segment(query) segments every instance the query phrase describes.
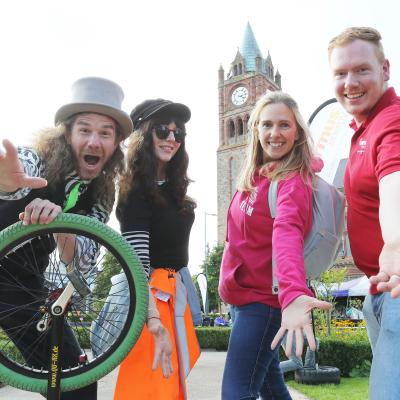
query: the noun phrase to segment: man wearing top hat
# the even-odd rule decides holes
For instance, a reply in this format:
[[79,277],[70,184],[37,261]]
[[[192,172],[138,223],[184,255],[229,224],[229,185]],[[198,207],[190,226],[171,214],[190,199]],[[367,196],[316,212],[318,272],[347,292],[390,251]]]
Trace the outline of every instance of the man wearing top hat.
[[[45,224],[52,221],[63,209],[72,190],[77,187],[78,199],[69,211],[95,218],[103,223],[107,222],[113,206],[115,193],[115,179],[123,168],[123,153],[119,144],[132,132],[132,123],[130,117],[120,108],[124,96],[121,88],[113,82],[102,78],[88,77],[76,81],[72,88],[72,102],[61,107],[55,115],[55,127],[40,131],[32,148],[16,147],[8,140],[3,141],[4,151],[0,150],[0,231],[20,219],[24,224],[37,223]],[[0,270],[0,304],[17,305],[20,293],[11,293],[1,289],[2,283],[6,288],[7,266],[2,263]],[[97,398],[97,386],[95,382],[87,387],[61,394],[63,399],[80,399],[91,400]],[[80,353],[80,349],[67,330],[64,341],[64,364],[75,362]],[[0,325],[12,339],[13,327],[25,322],[27,316],[15,312],[11,318],[0,318]],[[38,332],[33,331],[14,341],[23,355]],[[30,290],[36,290],[43,284],[27,273],[18,276]],[[30,355],[30,361],[33,365],[46,366],[48,356],[43,354]],[[95,259],[99,250],[95,243],[91,243],[91,257]],[[81,246],[79,238],[71,235],[73,246]]]

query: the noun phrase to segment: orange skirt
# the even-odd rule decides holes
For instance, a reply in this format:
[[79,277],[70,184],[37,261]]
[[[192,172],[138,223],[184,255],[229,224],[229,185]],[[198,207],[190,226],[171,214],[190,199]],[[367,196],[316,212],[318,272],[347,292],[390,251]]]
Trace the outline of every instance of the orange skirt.
[[[160,367],[155,371],[151,370],[154,354],[154,344],[153,337],[145,326],[139,339],[120,367],[114,396],[114,400],[132,400],[136,399],[145,400],[183,400],[187,399],[185,379],[200,355],[200,350],[194,328],[190,309],[182,290],[182,283],[179,273],[165,269],[155,269],[151,277],[150,286],[155,297],[161,321],[169,333],[173,346],[172,359],[173,373],[169,378],[164,378]],[[163,295],[157,297],[158,292]]]

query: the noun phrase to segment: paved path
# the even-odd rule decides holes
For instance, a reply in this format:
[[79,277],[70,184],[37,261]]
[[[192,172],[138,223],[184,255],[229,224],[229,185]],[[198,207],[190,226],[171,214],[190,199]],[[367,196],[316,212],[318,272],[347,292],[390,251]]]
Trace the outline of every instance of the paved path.
[[[187,383],[188,395],[188,400],[220,400],[220,390],[224,363],[227,352],[203,351],[201,357],[190,375]],[[16,389],[9,386],[0,388],[0,400],[41,400],[45,399],[41,395]],[[112,400],[117,371],[115,370],[99,381],[98,396],[98,400]],[[290,390],[293,400],[309,400],[305,396],[291,389]]]

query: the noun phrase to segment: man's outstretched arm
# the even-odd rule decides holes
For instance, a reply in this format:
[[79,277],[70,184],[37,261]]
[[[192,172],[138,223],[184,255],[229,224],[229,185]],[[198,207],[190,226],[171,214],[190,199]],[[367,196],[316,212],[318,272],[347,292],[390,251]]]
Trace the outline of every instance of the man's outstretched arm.
[[395,172],[387,175],[380,180],[379,185],[379,194],[380,198],[379,217],[384,244],[379,259],[379,274],[370,278],[371,283],[377,284],[378,291],[391,291],[392,297],[396,297],[400,296],[400,208],[400,171]]
[[47,181],[39,176],[30,176],[26,173],[22,164],[18,156],[18,152],[15,146],[8,140],[4,139],[2,143],[4,147],[4,152],[0,147],[0,191],[3,192],[11,193],[21,188],[32,188],[32,189],[44,187],[47,185]]

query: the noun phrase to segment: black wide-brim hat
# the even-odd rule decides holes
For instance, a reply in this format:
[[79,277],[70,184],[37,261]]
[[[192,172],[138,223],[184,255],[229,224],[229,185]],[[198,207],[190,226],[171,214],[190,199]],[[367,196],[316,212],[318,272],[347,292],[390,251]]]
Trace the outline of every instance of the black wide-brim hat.
[[120,86],[113,82],[107,79],[96,77],[86,77],[75,82],[72,87],[72,101],[59,109],[55,115],[55,124],[66,121],[70,116],[80,113],[95,113],[105,115],[114,119],[119,125],[122,131],[124,138],[127,138],[133,130],[133,125],[131,119],[128,114],[121,109],[124,94]]
[[133,123],[134,130],[136,129],[144,122],[157,115],[164,115],[167,117],[175,117],[184,123],[188,122],[191,116],[191,112],[189,108],[185,105],[181,103],[175,103],[169,100],[162,99],[154,99],[146,100],[139,104],[131,111],[130,116]]

